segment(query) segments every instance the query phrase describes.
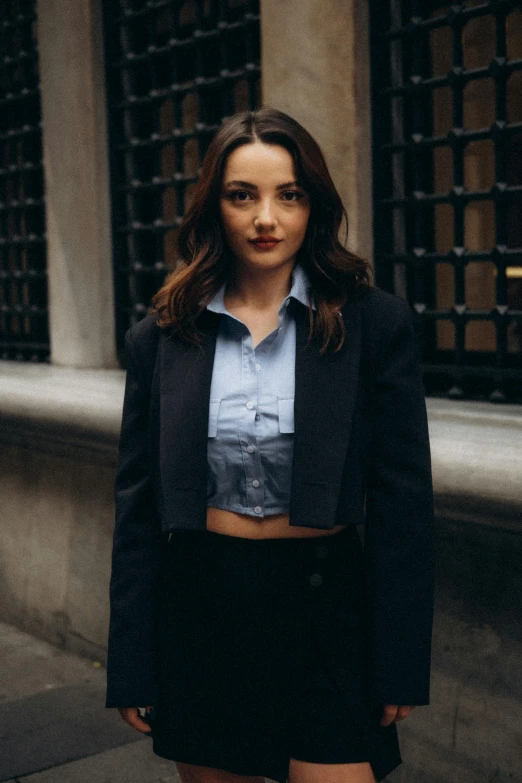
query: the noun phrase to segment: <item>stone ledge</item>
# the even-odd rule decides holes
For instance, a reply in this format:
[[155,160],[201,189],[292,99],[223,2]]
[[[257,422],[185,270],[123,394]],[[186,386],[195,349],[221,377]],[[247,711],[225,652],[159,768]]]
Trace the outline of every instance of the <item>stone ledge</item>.
[[[522,407],[514,405],[495,405],[488,403],[427,398],[437,515],[515,530],[522,530]],[[0,420],[2,427],[1,442],[67,455],[73,454],[112,464],[116,463],[125,374],[123,370],[92,370],[0,362]]]
[[67,457],[72,455],[97,462],[116,464],[118,441],[124,390],[125,372],[121,370],[98,370],[71,368],[3,361],[0,365],[0,404],[1,442]]
[[427,398],[427,404],[433,469],[436,511],[439,516],[522,531],[522,406],[465,401],[460,402],[443,399]]

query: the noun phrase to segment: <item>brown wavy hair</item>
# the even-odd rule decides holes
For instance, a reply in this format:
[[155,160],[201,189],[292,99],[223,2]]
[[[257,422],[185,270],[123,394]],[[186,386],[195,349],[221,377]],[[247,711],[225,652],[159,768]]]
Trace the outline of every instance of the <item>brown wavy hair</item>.
[[311,209],[304,240],[297,254],[297,262],[302,264],[309,277],[317,308],[315,313],[309,305],[310,335],[317,333],[322,339],[321,354],[330,346],[338,350],[344,342],[344,324],[338,313],[341,307],[371,287],[369,263],[347,249],[339,242],[338,235],[343,219],[345,223],[345,244],[348,236],[348,217],[331,177],[319,145],[301,125],[287,114],[273,108],[265,106],[256,111],[242,111],[228,118],[213,137],[203,161],[193,201],[180,226],[177,242],[179,263],[152,299],[152,313],[156,314],[158,326],[171,328],[190,343],[200,344],[201,336],[197,327],[197,318],[233,270],[234,259],[225,241],[221,221],[219,202],[223,175],[228,155],[239,146],[257,141],[283,147],[292,155],[296,178],[309,197]]

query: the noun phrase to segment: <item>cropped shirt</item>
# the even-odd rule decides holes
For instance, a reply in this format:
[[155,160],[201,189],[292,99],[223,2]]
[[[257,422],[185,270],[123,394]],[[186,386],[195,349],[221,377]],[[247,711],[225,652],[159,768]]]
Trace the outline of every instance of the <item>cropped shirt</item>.
[[[290,292],[282,302],[278,315],[278,326],[254,348],[250,330],[242,321],[228,312],[224,304],[225,284],[207,305],[208,310],[220,314],[210,394],[207,455],[208,463],[207,505],[260,518],[266,515],[287,512],[289,508],[293,451],[296,331],[290,305],[292,298],[308,306],[310,284],[304,269],[298,264],[293,271]],[[310,295],[310,304],[315,309],[314,300]]]

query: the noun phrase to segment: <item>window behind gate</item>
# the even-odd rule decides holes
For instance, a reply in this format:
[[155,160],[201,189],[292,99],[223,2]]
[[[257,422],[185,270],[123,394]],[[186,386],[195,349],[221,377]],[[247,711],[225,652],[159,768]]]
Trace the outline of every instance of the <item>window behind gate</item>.
[[240,110],[257,108],[261,105],[259,3],[251,0],[201,0],[173,1],[120,0],[105,3],[106,56],[109,96],[113,224],[117,333],[119,347],[128,324],[145,316],[152,297],[175,262],[177,228],[190,203],[200,166],[211,139],[225,118]]
[[522,10],[517,0],[470,1],[444,5],[426,0],[391,0],[372,4],[372,80],[374,164],[374,198],[376,283],[407,298],[415,309],[422,345],[425,386],[427,394],[522,402]]
[[0,5],[0,359],[28,361],[48,361],[49,355],[44,192],[42,158],[42,143],[38,59],[36,39],[36,3],[32,0],[1,0]]

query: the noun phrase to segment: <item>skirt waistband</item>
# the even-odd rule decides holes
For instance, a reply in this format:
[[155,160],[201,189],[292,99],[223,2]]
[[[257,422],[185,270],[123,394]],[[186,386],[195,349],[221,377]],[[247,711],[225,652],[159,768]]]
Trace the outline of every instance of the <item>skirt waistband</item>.
[[197,531],[189,531],[185,530],[175,531],[170,536],[168,546],[169,550],[186,551],[231,552],[262,555],[263,553],[274,555],[278,553],[301,557],[316,556],[330,560],[338,558],[345,558],[348,554],[358,556],[362,555],[362,543],[355,525],[346,525],[344,529],[334,534],[326,536],[294,537],[282,537],[255,539],[230,535],[207,530]]

